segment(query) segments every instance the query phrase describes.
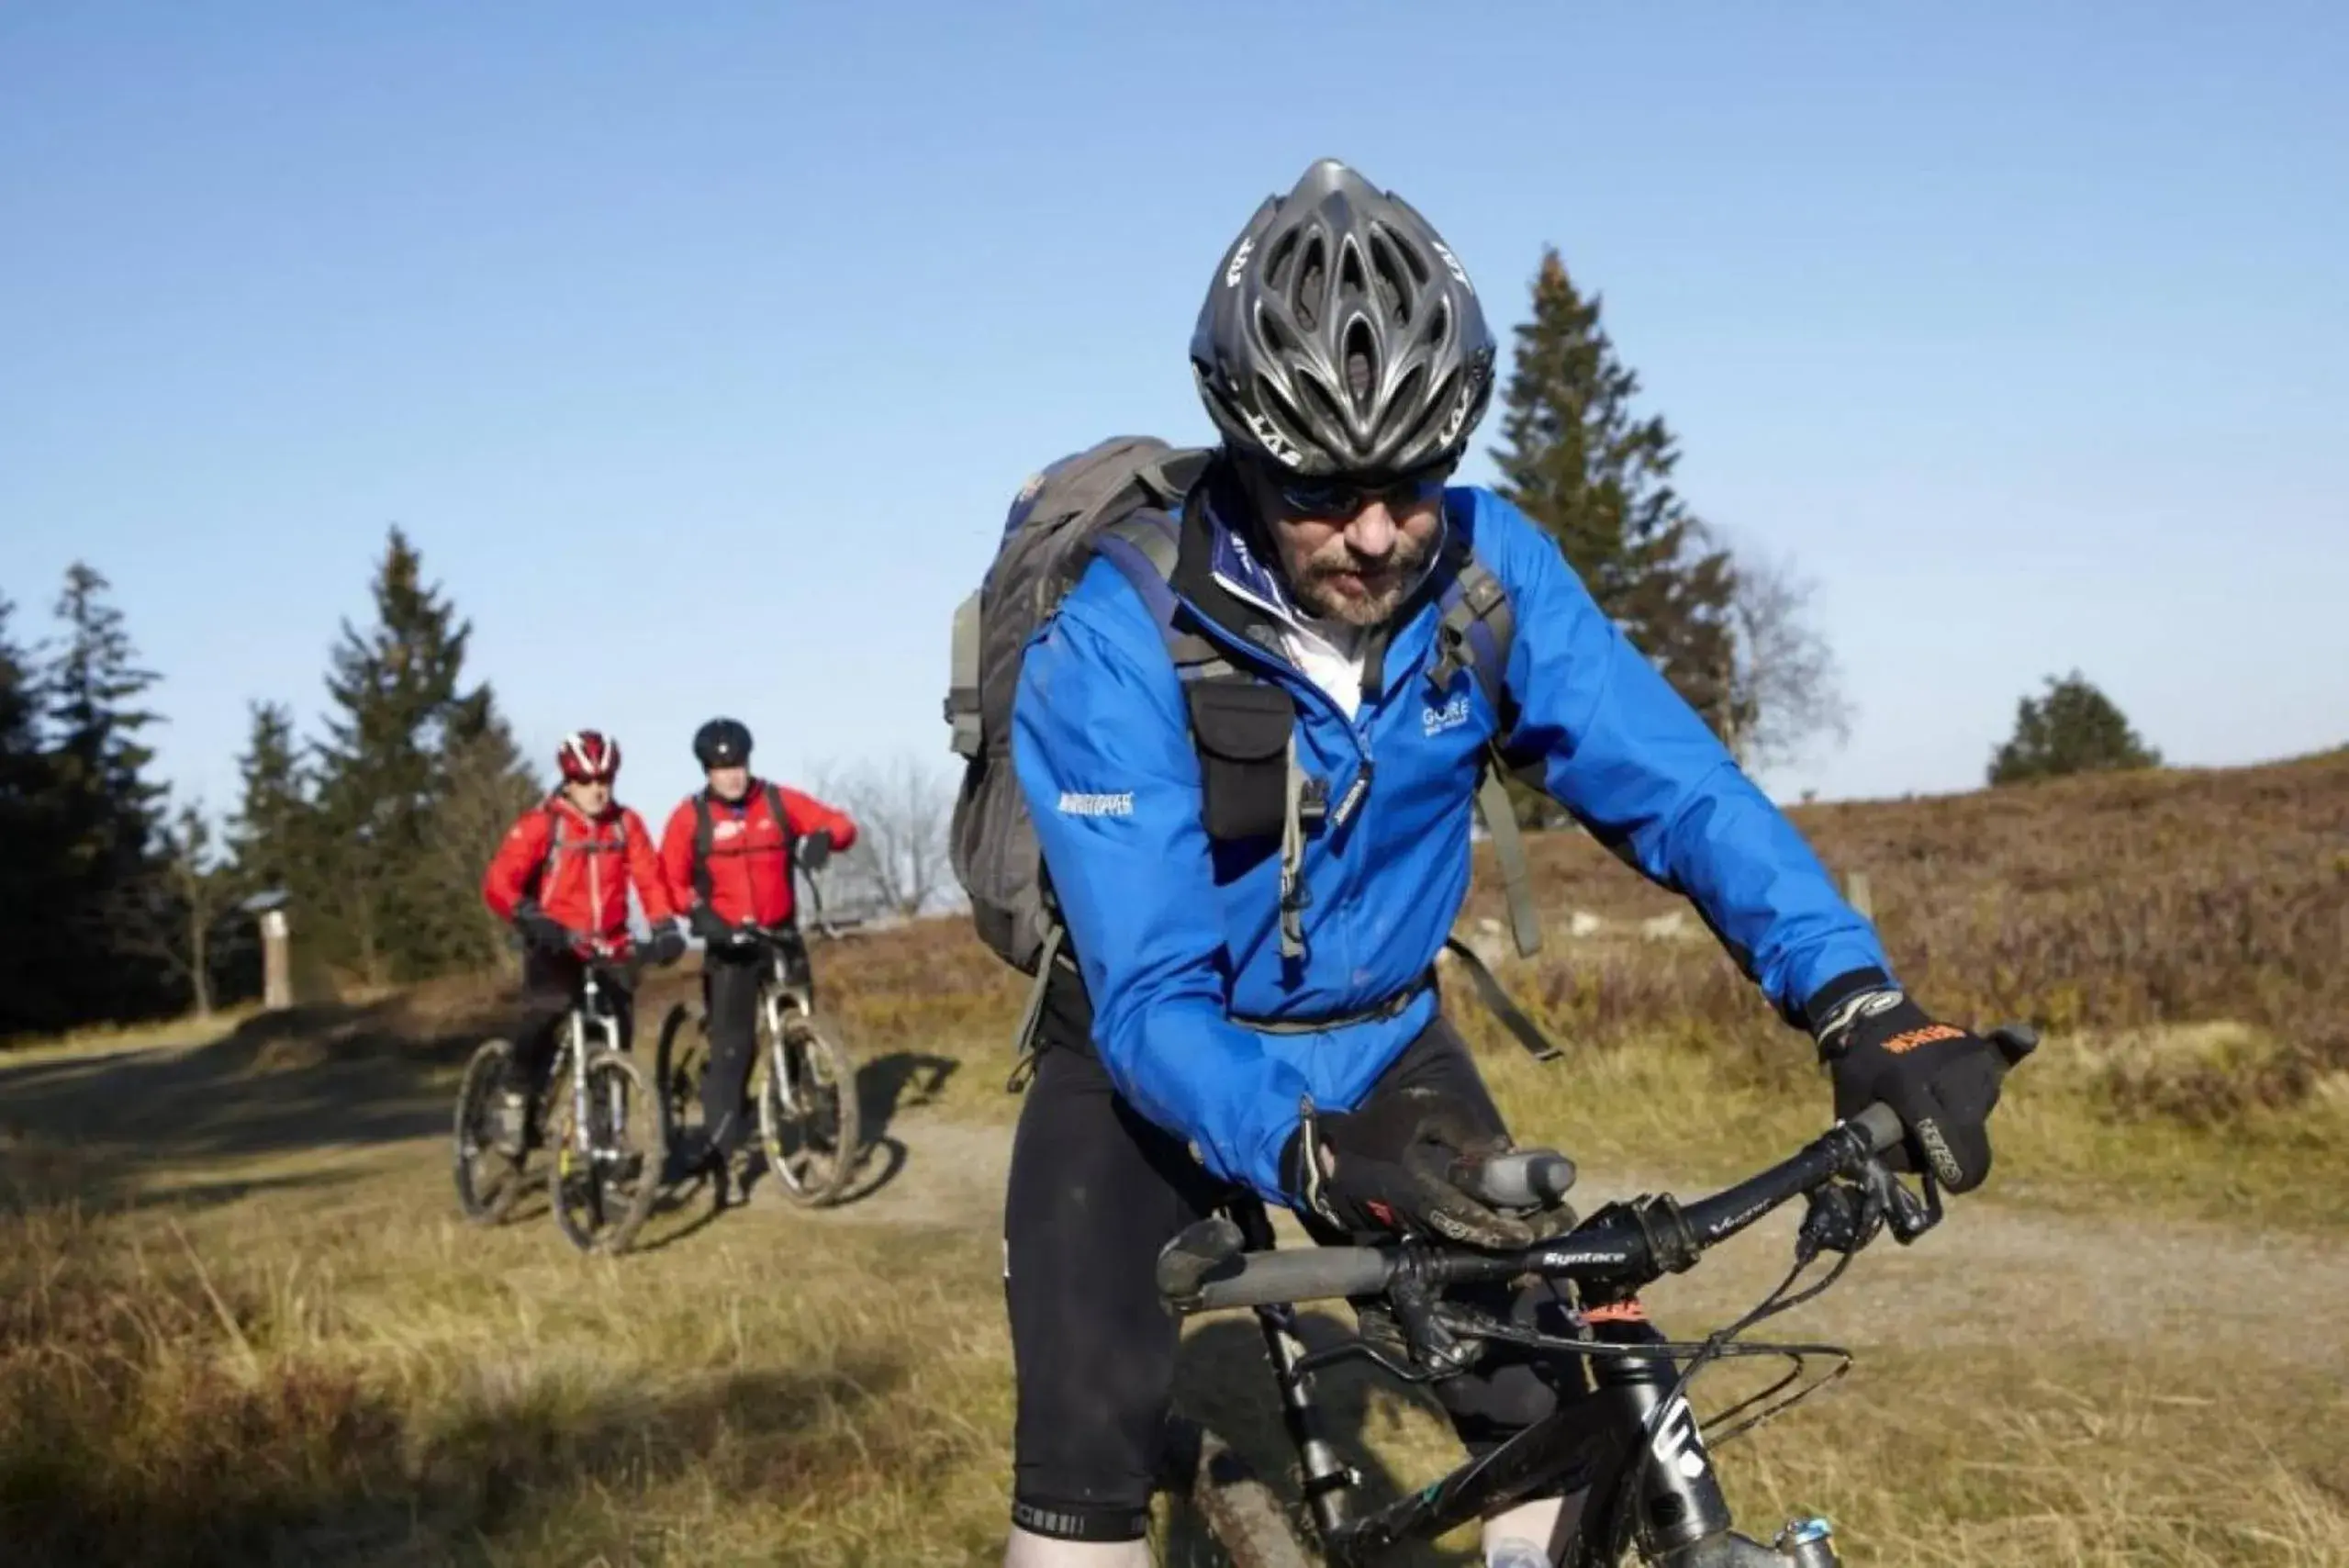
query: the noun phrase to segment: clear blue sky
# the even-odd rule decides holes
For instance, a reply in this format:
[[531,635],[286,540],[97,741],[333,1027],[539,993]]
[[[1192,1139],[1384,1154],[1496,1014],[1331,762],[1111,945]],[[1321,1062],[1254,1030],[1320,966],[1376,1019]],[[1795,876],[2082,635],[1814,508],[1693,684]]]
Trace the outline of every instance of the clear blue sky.
[[163,770],[183,788],[229,804],[248,699],[275,696],[315,716],[326,654],[396,521],[476,625],[475,655],[534,752],[580,723],[610,727],[629,748],[622,796],[660,810],[691,783],[690,729],[720,710],[748,720],[770,770],[905,748],[941,761],[946,616],[984,565],[1009,494],[1038,463],[1115,430],[1202,434],[1182,354],[1218,253],[1260,198],[1327,153],[1404,192],[1445,231],[1504,321],[1518,319],[1541,245],[1558,242],[1684,444],[1683,489],[1708,520],[1807,569],[1859,711],[1849,748],[1770,781],[1842,796],[1966,787],[2041,675],[2081,666],[2177,761],[2237,762],[2349,740],[2349,27],[2339,6],[761,6],[565,4],[4,6],[0,33],[0,589],[37,611],[75,555],[108,573],[162,688]]

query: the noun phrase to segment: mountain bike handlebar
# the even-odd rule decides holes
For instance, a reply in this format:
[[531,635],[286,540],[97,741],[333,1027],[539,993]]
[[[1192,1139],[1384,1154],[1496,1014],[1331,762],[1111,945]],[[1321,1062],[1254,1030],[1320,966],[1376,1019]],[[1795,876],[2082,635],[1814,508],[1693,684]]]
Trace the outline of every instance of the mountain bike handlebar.
[[[1643,1207],[1611,1206],[1561,1237],[1520,1250],[1495,1252],[1419,1243],[1245,1252],[1237,1226],[1220,1216],[1192,1226],[1159,1255],[1156,1279],[1162,1297],[1180,1314],[1384,1294],[1399,1280],[1413,1273],[1436,1287],[1537,1274],[1554,1279],[1646,1281],[1685,1267],[1703,1250],[1737,1233],[1784,1203],[1850,1171],[1900,1139],[1900,1126],[1887,1109],[1879,1120],[1872,1109],[1851,1122],[1841,1123],[1793,1157],[1719,1193],[1683,1206],[1664,1198]],[[1533,1150],[1500,1157],[1502,1174],[1486,1191],[1513,1192],[1565,1160],[1551,1150]]]
[[[1859,1171],[1905,1138],[1905,1128],[1890,1107],[1877,1103],[1834,1126],[1792,1157],[1711,1195],[1683,1205],[1667,1195],[1609,1205],[1562,1236],[1517,1250],[1495,1252],[1425,1242],[1246,1252],[1238,1226],[1221,1215],[1191,1226],[1159,1253],[1156,1279],[1161,1297],[1178,1314],[1384,1294],[1406,1276],[1436,1287],[1527,1276],[1639,1284],[1689,1268],[1705,1250],[1742,1231],[1784,1204]],[[1553,1150],[1521,1150],[1454,1168],[1464,1189],[1503,1207],[1527,1207],[1557,1200],[1573,1181],[1572,1163]],[[2036,1047],[2037,1038],[2027,1030],[2001,1029],[1991,1035],[2010,1067]],[[1895,1233],[1906,1240],[1929,1226],[1938,1211],[1894,1215]]]
[[[1453,1184],[1493,1207],[1519,1210],[1547,1207],[1561,1202],[1572,1187],[1577,1172],[1572,1160],[1552,1149],[1526,1149],[1477,1159],[1464,1159],[1454,1163],[1450,1171]],[[1887,1105],[1876,1104],[1861,1113],[1851,1122],[1867,1136],[1871,1153],[1883,1153],[1900,1142],[1905,1134],[1896,1115]]]

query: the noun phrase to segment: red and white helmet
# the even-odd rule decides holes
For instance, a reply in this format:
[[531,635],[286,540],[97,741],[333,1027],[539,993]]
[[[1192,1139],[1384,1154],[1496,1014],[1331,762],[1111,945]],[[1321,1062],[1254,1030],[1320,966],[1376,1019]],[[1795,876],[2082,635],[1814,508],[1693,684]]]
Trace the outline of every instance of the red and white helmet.
[[621,751],[617,742],[594,730],[584,730],[566,736],[558,748],[558,766],[565,780],[574,783],[612,780],[621,767]]

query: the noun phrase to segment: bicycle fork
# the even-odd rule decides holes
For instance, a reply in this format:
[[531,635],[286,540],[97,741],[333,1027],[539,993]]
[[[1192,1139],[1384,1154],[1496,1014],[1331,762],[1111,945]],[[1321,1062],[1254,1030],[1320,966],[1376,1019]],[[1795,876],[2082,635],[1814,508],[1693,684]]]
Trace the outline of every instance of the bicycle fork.
[[574,1151],[591,1170],[594,1155],[594,1140],[591,1130],[587,1065],[588,1061],[586,1021],[581,1014],[575,1013],[570,1021],[570,1057],[568,1079],[572,1101],[572,1128]]
[[[1771,1547],[1737,1533],[1693,1410],[1684,1395],[1673,1394],[1679,1370],[1668,1357],[1592,1357],[1590,1361],[1599,1397],[1617,1402],[1623,1431],[1639,1433],[1646,1450],[1632,1450],[1625,1462],[1639,1470],[1632,1522],[1642,1557],[1665,1568],[1835,1568],[1840,1562],[1826,1521],[1808,1518],[1791,1521]],[[1596,1532],[1613,1535],[1612,1503],[1594,1498]]]
[[[1324,1542],[1337,1541],[1352,1513],[1351,1493],[1361,1478],[1341,1460],[1328,1438],[1321,1412],[1313,1396],[1309,1374],[1302,1370],[1307,1352],[1296,1331],[1296,1313],[1292,1305],[1263,1305],[1254,1309],[1280,1396],[1284,1426],[1301,1464],[1303,1495]],[[1259,1203],[1235,1204],[1228,1211],[1241,1226],[1246,1247],[1253,1251],[1271,1249],[1275,1240],[1267,1213]]]
[[803,1114],[800,1066],[786,1027],[789,1016],[781,1000],[770,998],[767,1003],[768,1042],[770,1051],[769,1072],[779,1103],[787,1116],[795,1118]]

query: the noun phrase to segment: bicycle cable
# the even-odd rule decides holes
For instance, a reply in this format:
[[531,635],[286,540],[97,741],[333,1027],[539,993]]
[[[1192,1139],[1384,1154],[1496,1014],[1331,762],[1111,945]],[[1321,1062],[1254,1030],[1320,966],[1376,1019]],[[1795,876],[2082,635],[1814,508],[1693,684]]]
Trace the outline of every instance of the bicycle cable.
[[[1811,1300],[1832,1285],[1851,1262],[1852,1254],[1846,1251],[1818,1282],[1796,1293],[1794,1287],[1816,1260],[1815,1256],[1799,1259],[1793,1269],[1757,1305],[1728,1327],[1706,1337],[1664,1397],[1644,1420],[1634,1462],[1628,1467],[1607,1513],[1611,1527],[1605,1562],[1617,1562],[1628,1547],[1637,1518],[1636,1495],[1655,1458],[1654,1441],[1667,1415],[1683,1401],[1692,1380],[1708,1364],[1728,1358],[1739,1336],[1757,1325]],[[1751,1429],[1840,1377],[1852,1362],[1849,1351],[1825,1345],[1815,1349],[1838,1354],[1843,1359],[1837,1370],[1795,1395],[1711,1439],[1711,1446]],[[1733,1416],[1786,1383],[1783,1382],[1730,1409]],[[1770,1353],[1773,1347],[1753,1346],[1742,1353]],[[1630,1347],[1645,1354],[1657,1354],[1657,1346]]]

